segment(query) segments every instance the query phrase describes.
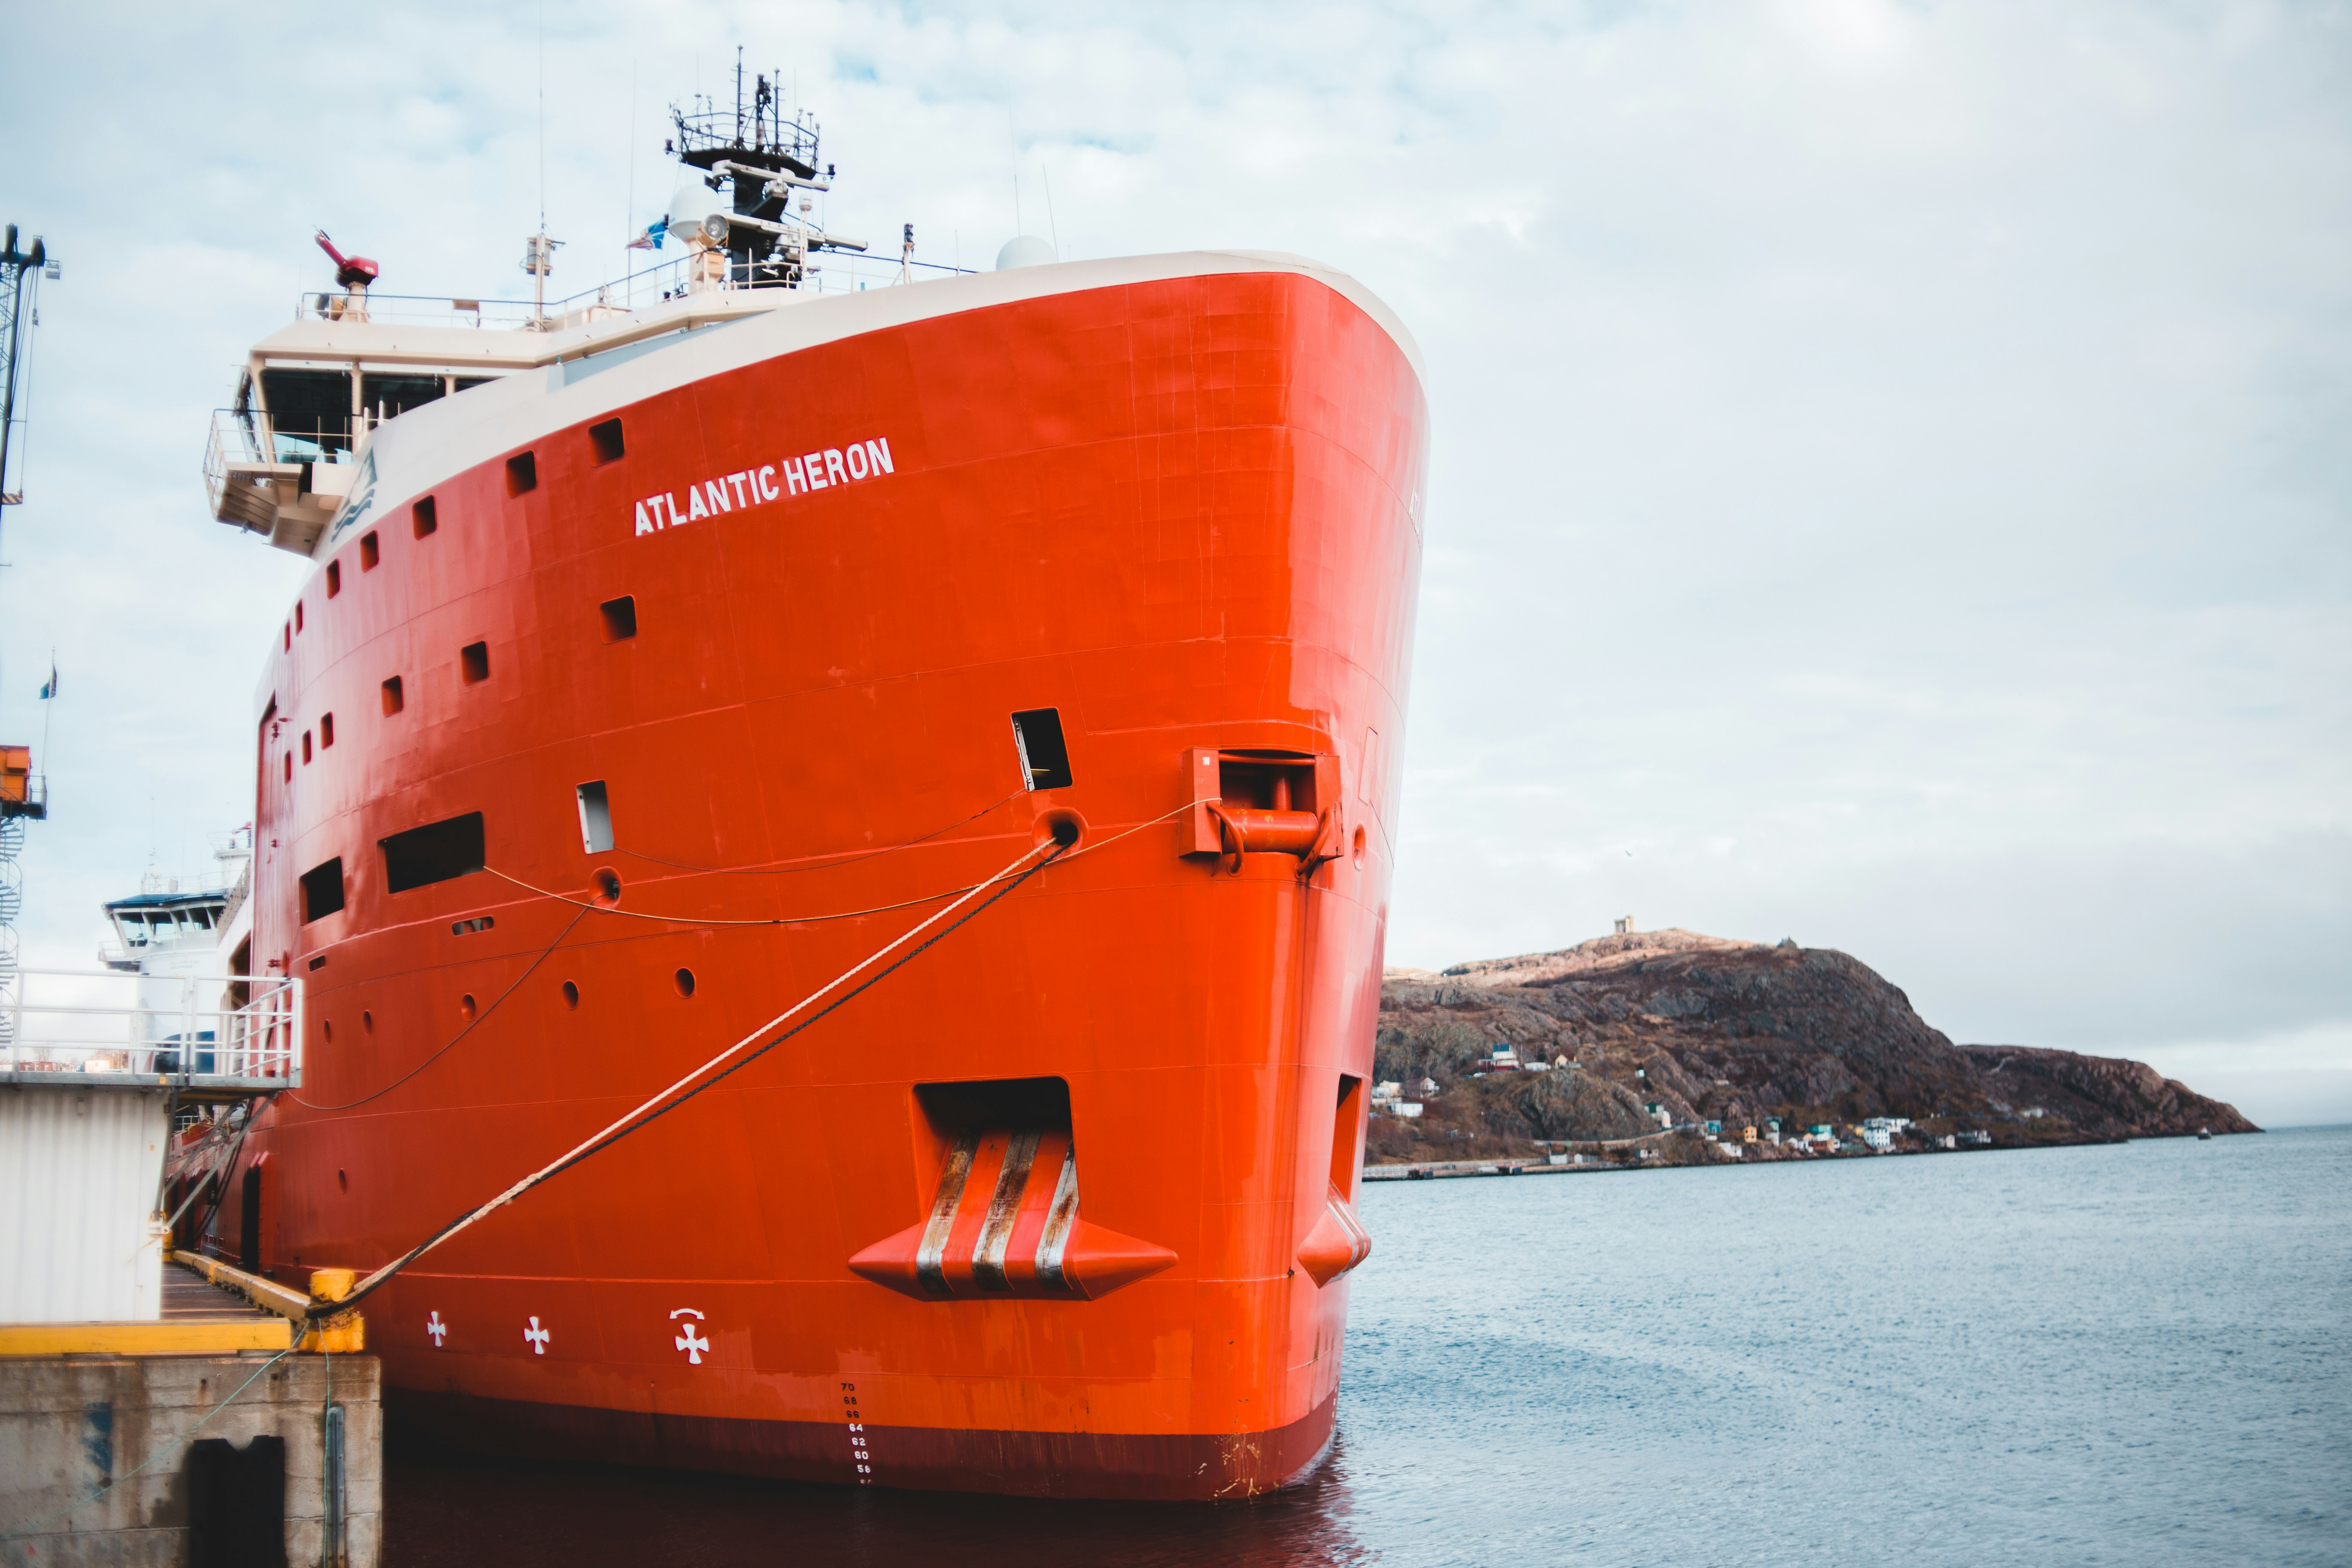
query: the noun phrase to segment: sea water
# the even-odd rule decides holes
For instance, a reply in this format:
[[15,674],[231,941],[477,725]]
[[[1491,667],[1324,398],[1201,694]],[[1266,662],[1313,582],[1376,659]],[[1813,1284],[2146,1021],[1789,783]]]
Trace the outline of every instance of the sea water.
[[1337,1443],[1307,1486],[1242,1505],[1118,1505],[894,1493],[571,1467],[494,1465],[399,1450],[386,1479],[391,1563],[835,1563],[992,1568],[997,1563],[1792,1564],[1834,1561],[1944,1564],[2347,1564],[2352,1552],[2352,1128],[2095,1147],[1369,1185],[1360,1205],[1376,1252],[1354,1277]]

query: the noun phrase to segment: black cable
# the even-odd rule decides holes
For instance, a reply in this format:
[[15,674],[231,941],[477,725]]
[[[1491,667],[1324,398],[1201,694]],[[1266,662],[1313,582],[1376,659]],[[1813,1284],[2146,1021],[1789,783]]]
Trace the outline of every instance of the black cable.
[[488,1018],[539,968],[589,911],[583,905],[556,937],[494,1002],[472,1019],[446,1044],[394,1081],[358,1100],[336,1105],[316,1105],[290,1090],[285,1091],[288,1098],[309,1110],[321,1112],[346,1110],[369,1102],[404,1084],[449,1051]]
[[[1054,850],[963,915],[858,985],[730,1066],[645,1116],[583,1149],[532,1179],[530,1186],[541,1184],[646,1127],[747,1066],[874,986],[1013,890],[1059,858],[1069,847],[1057,844]],[[311,1322],[346,1312],[397,1275],[400,1269],[473,1218],[481,1210],[478,1205],[442,1226],[370,1285],[338,1301],[315,1304],[305,1316]]]

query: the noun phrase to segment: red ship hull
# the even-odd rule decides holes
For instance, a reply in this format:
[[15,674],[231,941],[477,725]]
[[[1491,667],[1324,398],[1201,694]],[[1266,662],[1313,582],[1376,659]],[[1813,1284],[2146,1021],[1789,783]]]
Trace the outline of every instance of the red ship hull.
[[[538,393],[484,387],[380,433],[374,489],[336,524],[265,680],[252,960],[305,981],[304,1087],[262,1113],[205,1245],[298,1284],[316,1267],[375,1268],[672,1082],[1070,822],[1076,847],[748,1068],[418,1260],[362,1309],[393,1405],[463,1439],[583,1458],[877,1485],[1161,1499],[1247,1494],[1297,1479],[1328,1441],[1351,1268],[1369,1247],[1352,1216],[1375,1022],[1419,543],[1425,408],[1410,348],[1377,308],[1301,264],[1230,259],[1108,281],[1070,267],[1067,284],[922,315],[871,299],[801,303],[667,353],[735,356],[705,374],[653,355]],[[613,847],[590,853],[581,791],[598,784]]]

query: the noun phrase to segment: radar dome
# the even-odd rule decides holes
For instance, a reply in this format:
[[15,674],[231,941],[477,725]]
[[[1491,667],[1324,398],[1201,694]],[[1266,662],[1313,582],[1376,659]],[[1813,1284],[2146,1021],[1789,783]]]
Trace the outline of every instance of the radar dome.
[[714,214],[720,215],[722,223],[732,211],[731,200],[698,181],[691,180],[679,187],[670,199],[666,224],[667,233],[675,239],[690,244],[706,233],[706,220]]
[[1001,249],[995,263],[995,269],[1002,270],[1055,263],[1057,259],[1053,247],[1042,237],[1024,235],[1012,239]]

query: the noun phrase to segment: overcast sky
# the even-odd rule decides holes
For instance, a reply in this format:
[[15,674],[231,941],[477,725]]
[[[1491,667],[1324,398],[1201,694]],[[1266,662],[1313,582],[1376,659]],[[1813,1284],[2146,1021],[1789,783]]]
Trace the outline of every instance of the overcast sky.
[[[545,203],[565,293],[619,272],[624,238],[667,206],[666,104],[723,85],[735,47],[783,69],[842,171],[829,226],[883,240],[911,220],[926,258],[982,259],[1023,226],[1078,258],[1231,244],[1304,252],[1351,271],[1398,309],[1427,354],[1434,447],[1391,963],[1426,965],[1561,946],[1606,931],[1612,918],[1851,951],[1954,1037],[2140,1056],[2272,1123],[2352,1119],[2352,9],[2342,4],[1885,4],[1144,7],[576,5],[526,5],[43,6],[16,13],[0,64],[0,216],[46,235],[66,274],[41,293],[27,488],[0,545],[0,731],[40,740],[57,807],[26,854],[28,959],[88,963],[100,904],[152,866],[201,874],[206,837],[248,819],[254,681],[304,563],[206,519],[199,474],[207,425],[246,350],[331,276],[309,241],[315,226],[383,264],[383,293],[523,294],[518,258],[541,203],[537,80],[545,76]],[[51,715],[35,700],[53,647],[63,686]]]

